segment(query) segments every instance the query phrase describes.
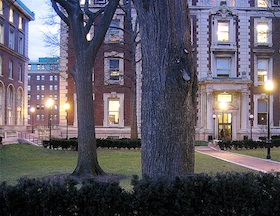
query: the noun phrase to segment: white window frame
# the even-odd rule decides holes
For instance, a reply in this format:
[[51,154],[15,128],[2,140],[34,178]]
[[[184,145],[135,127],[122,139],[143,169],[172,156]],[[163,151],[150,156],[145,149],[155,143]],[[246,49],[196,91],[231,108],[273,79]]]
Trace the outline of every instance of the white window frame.
[[[236,72],[236,54],[232,54],[228,53],[228,54],[223,53],[219,53],[217,52],[212,54],[212,62],[213,62],[211,70],[213,72],[212,76],[214,77],[225,78],[235,78],[237,76],[235,72]],[[218,76],[217,71],[217,59],[219,59],[220,58],[225,58],[230,59],[230,70],[229,75],[228,77],[224,76]]]
[[[254,40],[255,46],[263,46],[263,45],[271,47],[272,45],[272,20],[267,18],[262,18],[264,17],[258,19],[254,19]],[[259,24],[261,24],[262,23],[267,23],[268,27],[267,38],[267,42],[259,42],[258,39],[258,34],[259,36],[257,28]]]
[[[124,85],[124,76],[123,78],[124,72],[124,53],[118,53],[114,51],[110,52],[104,53],[104,84],[106,85],[111,84],[115,84]],[[119,80],[110,80],[110,59],[118,59],[119,61]]]
[[259,60],[266,60],[267,62],[268,67],[267,70],[267,80],[271,79],[272,77],[272,69],[273,65],[272,58],[267,56],[255,56],[255,60],[254,63],[255,61],[254,67],[255,69],[254,76],[255,74],[254,79],[254,85],[256,86],[260,85],[264,85],[265,83],[265,81],[262,82],[258,80],[258,64]]
[[[223,46],[227,45],[228,46],[235,46],[235,43],[234,39],[236,38],[236,32],[234,26],[233,17],[227,17],[227,19],[217,19],[215,16],[213,22],[212,39],[212,44],[215,46],[223,45]],[[228,23],[229,31],[228,37],[229,37],[228,41],[219,41],[218,38],[218,29],[219,23],[224,23],[222,22],[226,22]]]
[[[112,37],[110,35],[110,29],[111,29],[109,26],[109,30],[108,28],[105,38],[105,42],[108,43],[118,43],[123,41],[124,39],[124,30],[123,32],[124,26],[124,16],[122,15],[115,15],[112,20],[113,21],[119,21],[119,24],[118,29],[115,29],[118,31],[118,35],[117,35],[116,39],[112,39]],[[113,27],[112,28],[113,30]]]
[[[267,100],[267,94],[263,93],[264,94],[257,94],[253,96],[254,104],[255,102],[254,111],[254,116],[256,116],[256,121],[254,121],[254,127],[258,127],[257,126],[261,128],[261,127],[265,127],[267,126],[267,122],[266,120],[266,124],[258,124],[258,112],[259,114],[258,105],[258,100]],[[270,124],[272,124],[273,118],[273,105],[272,107],[273,101],[273,97],[274,96],[270,95],[270,121],[269,119]]]
[[24,36],[21,34],[19,34],[18,41],[18,53],[22,54],[23,56],[24,52]]
[[[103,126],[108,127],[124,127],[124,94],[122,93],[110,92],[112,93],[105,93],[103,94],[104,106],[104,115]],[[109,124],[109,100],[111,99],[119,99],[120,104],[119,113],[119,123],[117,124]]]

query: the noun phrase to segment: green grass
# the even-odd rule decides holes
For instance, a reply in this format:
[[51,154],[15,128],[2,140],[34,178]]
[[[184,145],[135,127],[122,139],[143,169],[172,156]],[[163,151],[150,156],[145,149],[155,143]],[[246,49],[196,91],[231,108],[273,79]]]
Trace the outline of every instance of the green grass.
[[[0,181],[6,181],[10,184],[15,184],[20,177],[39,178],[45,176],[63,173],[71,173],[75,168],[77,161],[77,151],[54,150],[22,144],[14,144],[12,145],[7,145],[0,149]],[[137,175],[141,176],[141,154],[140,150],[118,150],[98,149],[98,159],[101,166],[106,173],[121,174],[128,176]],[[195,155],[195,173],[203,173],[214,174],[218,172],[246,172],[251,170],[230,163],[219,160],[209,156],[197,153]],[[126,179],[120,184],[129,185],[130,183],[130,179]]]
[[[259,148],[257,149],[240,150],[230,150],[230,152],[241,154],[242,154],[255,157],[266,159],[267,153],[267,149],[265,148]],[[271,154],[270,152],[271,158],[272,160],[280,162],[280,148],[271,148]]]

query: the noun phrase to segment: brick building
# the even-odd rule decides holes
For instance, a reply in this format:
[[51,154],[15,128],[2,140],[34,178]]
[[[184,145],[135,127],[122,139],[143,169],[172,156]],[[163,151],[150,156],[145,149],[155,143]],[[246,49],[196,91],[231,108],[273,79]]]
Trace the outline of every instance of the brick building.
[[34,13],[29,10],[20,0],[15,1],[11,0],[0,0],[0,129],[1,127],[0,136],[4,136],[4,140],[8,140],[10,138],[17,138],[17,132],[21,130],[25,130],[27,123],[27,102],[26,98],[27,92],[27,73],[28,51],[28,22],[34,20]]
[[[221,133],[223,129],[226,139],[237,140],[249,138],[257,139],[261,136],[266,136],[268,131],[267,122],[268,114],[270,114],[269,123],[272,135],[280,135],[280,93],[279,88],[280,84],[280,0],[189,0],[192,26],[191,32],[192,36],[193,53],[198,79],[197,106],[196,135],[197,140],[221,139]],[[132,84],[127,80],[125,75],[131,73],[128,63],[120,58],[111,58],[110,56],[120,57],[126,56],[126,52],[117,49],[110,45],[119,43],[120,47],[124,45],[123,41],[127,40],[126,36],[120,31],[110,27],[103,46],[95,63],[94,72],[94,92],[97,132],[97,136],[104,137],[110,136],[125,137],[129,136],[130,124],[130,96],[126,86]],[[65,72],[68,80],[62,84],[61,98],[72,102],[73,109],[70,114],[73,126],[76,126],[77,117],[75,113],[75,94],[73,82],[68,72],[74,64],[71,43],[68,33],[64,32],[61,37],[68,42],[68,50],[63,49],[61,53],[61,70]],[[141,88],[141,68],[138,63],[137,68],[138,75],[137,84],[137,105],[138,123],[140,118]],[[124,15],[121,11],[117,11],[110,26],[126,26]],[[107,1],[95,1],[90,1],[91,9],[94,10]],[[265,84],[270,80],[274,81],[274,89],[270,92],[264,89]],[[134,10],[133,19],[135,20],[136,14]],[[268,101],[268,92],[270,96]]]
[[[51,119],[52,128],[59,125],[60,100],[59,85],[60,80],[59,69],[59,57],[44,57],[46,58],[41,58],[37,61],[30,61],[28,64],[28,123],[36,129],[43,128],[47,128],[49,125],[49,120]],[[53,101],[52,107],[47,107],[47,102],[50,97]]]

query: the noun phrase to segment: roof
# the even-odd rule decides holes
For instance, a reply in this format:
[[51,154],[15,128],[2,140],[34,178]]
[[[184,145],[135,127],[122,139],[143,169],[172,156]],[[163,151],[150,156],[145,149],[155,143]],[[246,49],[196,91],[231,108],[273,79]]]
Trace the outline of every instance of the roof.
[[18,0],[14,0],[13,3],[13,5],[17,7],[22,13],[26,15],[28,19],[33,20],[35,20],[35,13],[30,10],[22,1]]

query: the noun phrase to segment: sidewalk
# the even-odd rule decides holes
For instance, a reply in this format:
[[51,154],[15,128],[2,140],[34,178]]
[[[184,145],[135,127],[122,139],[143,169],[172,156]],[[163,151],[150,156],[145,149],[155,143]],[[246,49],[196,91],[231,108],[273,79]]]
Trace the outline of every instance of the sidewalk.
[[272,161],[273,160],[264,159],[248,156],[243,155],[220,150],[216,148],[208,146],[197,146],[194,151],[207,155],[238,165],[251,169],[267,173],[268,172],[280,172],[280,162]]

